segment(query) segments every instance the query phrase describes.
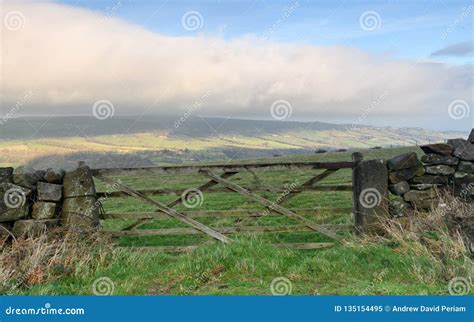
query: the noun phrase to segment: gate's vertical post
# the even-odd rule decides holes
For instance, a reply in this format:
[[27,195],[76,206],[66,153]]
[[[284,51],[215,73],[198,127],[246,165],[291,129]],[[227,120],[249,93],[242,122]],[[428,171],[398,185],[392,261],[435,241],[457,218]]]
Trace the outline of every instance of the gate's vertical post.
[[358,181],[359,164],[363,159],[363,154],[360,152],[353,152],[352,155],[352,161],[354,162],[354,166],[352,170],[352,184],[353,198],[352,196],[353,204],[353,212],[354,220],[355,224],[356,234],[361,234],[363,230],[363,215],[359,208],[359,201],[358,203],[360,192],[358,189],[359,186]]
[[353,175],[354,207],[356,222],[358,233],[377,233],[381,231],[380,226],[386,218],[388,213],[388,170],[385,160],[375,159],[374,160],[358,161],[356,166],[353,170]]

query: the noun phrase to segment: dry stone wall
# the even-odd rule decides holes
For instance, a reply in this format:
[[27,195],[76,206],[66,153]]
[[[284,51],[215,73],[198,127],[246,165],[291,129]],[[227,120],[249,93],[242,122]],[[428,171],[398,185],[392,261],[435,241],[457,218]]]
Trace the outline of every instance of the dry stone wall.
[[424,153],[419,159],[416,153],[409,153],[397,156],[387,161],[387,165],[389,172],[389,190],[395,197],[391,198],[389,206],[390,214],[394,217],[401,217],[409,215],[415,210],[426,210],[437,206],[439,192],[446,191],[465,201],[474,202],[474,129],[467,139],[453,139],[443,143],[420,146]]
[[77,169],[67,172],[61,169],[36,170],[29,167],[19,167],[15,169],[8,167],[0,169],[0,238],[4,240],[10,236],[19,237],[27,235],[38,235],[54,227],[65,226],[76,229],[91,229],[99,226],[99,210],[93,179],[89,168],[81,162]]

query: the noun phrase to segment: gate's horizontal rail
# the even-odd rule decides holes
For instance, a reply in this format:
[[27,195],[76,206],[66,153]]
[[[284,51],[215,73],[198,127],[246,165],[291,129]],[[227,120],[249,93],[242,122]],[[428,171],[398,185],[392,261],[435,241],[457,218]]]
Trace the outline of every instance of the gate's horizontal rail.
[[[254,234],[272,232],[300,232],[313,231],[312,229],[304,225],[295,225],[291,226],[250,226],[228,227],[210,227],[214,230],[222,234],[231,234],[243,232],[244,233],[250,233]],[[107,231],[112,237],[133,236],[149,236],[172,235],[187,235],[202,234],[202,232],[194,228],[169,228],[165,229],[145,229],[121,231]],[[352,230],[355,225],[346,224],[335,224],[331,225],[318,225],[327,229],[338,230]]]
[[[247,188],[248,191],[255,192],[262,192],[285,193],[291,193],[289,192],[297,193],[307,191],[319,191],[323,192],[336,191],[352,191],[352,185],[326,185],[324,186],[309,186],[301,187],[293,189],[277,188],[258,187],[254,188]],[[147,190],[142,190],[136,191],[145,195],[167,195],[172,194],[179,195],[183,193],[182,189],[149,189]],[[99,197],[109,197],[113,198],[118,197],[130,197],[127,193],[120,191],[115,191],[111,192],[98,192],[97,195]],[[230,192],[235,193],[234,191],[228,188],[216,188],[204,190],[206,192]]]
[[[158,246],[126,247],[121,247],[124,248],[131,249],[139,251],[157,251],[175,253],[188,252],[196,249],[200,246],[194,245],[190,245],[188,246]],[[321,242],[319,243],[284,243],[272,244],[273,246],[281,248],[300,249],[304,250],[319,249],[333,247],[336,243],[326,242]]]
[[92,169],[92,173],[95,177],[97,175],[108,176],[133,175],[167,174],[196,174],[202,171],[225,172],[237,172],[279,170],[300,170],[323,169],[334,169],[353,168],[356,163],[352,162],[291,162],[289,163],[259,163],[237,164],[194,165],[186,166],[171,166],[149,167],[119,168],[112,168]]
[[[258,211],[260,210],[251,209],[247,210],[224,210],[208,211],[204,210],[190,211],[183,211],[181,212],[191,218],[212,217],[220,218],[233,217],[259,217]],[[170,217],[164,213],[150,212],[110,212],[103,215],[103,219],[169,219]],[[348,213],[352,212],[352,207],[339,208],[290,208],[290,210],[302,215],[318,215],[332,213],[342,213],[346,212]],[[272,212],[266,215],[269,216],[281,216],[283,215]]]

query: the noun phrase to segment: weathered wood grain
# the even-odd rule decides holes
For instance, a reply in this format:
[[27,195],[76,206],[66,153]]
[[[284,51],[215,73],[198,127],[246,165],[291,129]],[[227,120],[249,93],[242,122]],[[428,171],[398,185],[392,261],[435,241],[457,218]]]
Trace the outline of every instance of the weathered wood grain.
[[139,175],[164,174],[196,174],[202,171],[225,172],[244,172],[253,171],[300,170],[323,169],[336,169],[351,168],[354,166],[353,162],[296,162],[284,163],[281,162],[277,163],[258,163],[236,164],[195,165],[187,166],[133,167],[135,168],[104,168],[92,169],[92,174],[95,176],[99,175],[108,176]]

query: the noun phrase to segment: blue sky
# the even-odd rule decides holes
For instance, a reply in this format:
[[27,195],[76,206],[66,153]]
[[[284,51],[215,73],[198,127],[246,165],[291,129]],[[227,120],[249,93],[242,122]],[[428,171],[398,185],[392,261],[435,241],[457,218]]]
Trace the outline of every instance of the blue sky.
[[[352,46],[374,53],[400,58],[425,59],[456,64],[473,63],[473,55],[445,55],[430,57],[432,53],[454,44],[473,41],[473,13],[466,15],[466,9],[473,5],[473,1],[450,1],[446,0],[416,1],[310,1],[306,0],[292,1],[273,1],[267,0],[233,1],[216,0],[186,1],[107,0],[99,1],[77,0],[67,0],[58,2],[94,10],[110,16],[118,17],[156,32],[176,36],[188,36],[198,34],[217,36],[229,39],[247,36],[267,34],[274,24],[278,24],[268,38],[278,42],[331,46],[335,45]],[[181,18],[187,11],[197,11],[203,16],[203,27],[196,31],[188,31],[182,27]],[[359,20],[362,14],[368,11],[375,11],[380,17],[380,26],[372,31],[366,31],[360,28]],[[283,14],[293,7],[292,14],[285,18]]]

